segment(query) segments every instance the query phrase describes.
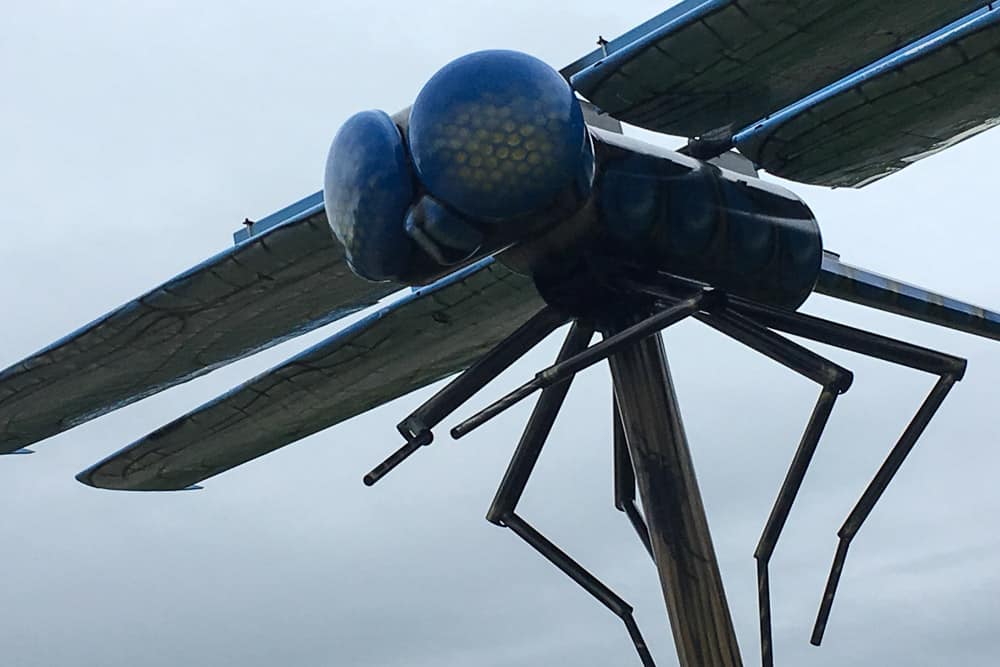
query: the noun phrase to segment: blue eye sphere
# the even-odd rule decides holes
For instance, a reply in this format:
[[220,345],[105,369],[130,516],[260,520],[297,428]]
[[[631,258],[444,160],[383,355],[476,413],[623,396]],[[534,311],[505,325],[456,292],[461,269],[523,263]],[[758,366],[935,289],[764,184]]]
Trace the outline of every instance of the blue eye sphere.
[[400,132],[390,117],[385,112],[372,110],[354,114],[339,130],[332,143],[327,160],[324,183],[324,205],[331,228],[344,247],[348,263],[357,275],[373,281],[396,279],[405,272],[409,264],[412,244],[405,232],[404,223],[406,212],[414,196],[413,178]]
[[408,141],[419,179],[434,197],[471,218],[489,222],[540,212],[576,183],[590,187],[590,141],[581,109],[570,86],[555,70],[536,58],[514,51],[493,50],[474,53],[451,62],[434,75],[419,93],[410,113]]

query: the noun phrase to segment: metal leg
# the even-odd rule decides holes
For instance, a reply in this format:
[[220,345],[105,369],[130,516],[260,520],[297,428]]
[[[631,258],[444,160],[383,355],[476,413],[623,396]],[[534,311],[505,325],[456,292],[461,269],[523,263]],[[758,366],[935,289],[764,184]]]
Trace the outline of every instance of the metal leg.
[[537,373],[534,378],[461,423],[450,431],[457,440],[538,390],[562,382],[583,370],[608,358],[618,350],[637,340],[649,337],[658,332],[715,303],[719,296],[716,292],[704,291],[692,297],[682,300],[623,329],[575,355]]
[[555,330],[567,321],[566,316],[547,306],[502,341],[398,424],[397,429],[407,442],[364,477],[364,483],[370,487],[421,447],[430,444],[433,440],[432,429],[467,400]]
[[616,509],[625,513],[649,555],[653,558],[653,553],[647,526],[636,504],[634,467],[628,449],[625,433],[616,399],[613,400],[614,473],[614,502]]
[[754,554],[757,564],[759,613],[762,663],[763,667],[774,667],[769,582],[769,563],[822,434],[838,396],[850,387],[853,377],[852,373],[809,350],[768,330],[737,314],[722,312],[697,315],[699,320],[742,343],[822,385],[822,390],[772,509]]
[[[616,351],[609,359],[614,385],[651,541],[681,667],[740,667],[742,663],[702,502],[661,340],[658,336],[644,338]],[[609,327],[615,332],[628,326],[628,322],[611,322]]]
[[939,379],[870,483],[838,533],[839,542],[810,642],[818,646],[822,640],[832,607],[833,601],[851,542],[883,493],[950,390],[958,379],[952,375],[944,375]]
[[734,300],[731,306],[766,326],[876,358],[938,375],[939,379],[864,492],[838,533],[839,541],[811,639],[814,645],[821,644],[850,544],[853,539],[954,384],[963,377],[966,367],[964,359],[815,317],[775,309]]
[[[487,519],[497,525],[508,527],[623,620],[644,667],[656,667],[634,619],[632,607],[514,512],[569,388],[570,380],[548,387],[542,391],[502,482],[487,514]],[[565,360],[587,346],[594,330],[587,325],[578,323],[573,326],[559,355],[559,360]]]

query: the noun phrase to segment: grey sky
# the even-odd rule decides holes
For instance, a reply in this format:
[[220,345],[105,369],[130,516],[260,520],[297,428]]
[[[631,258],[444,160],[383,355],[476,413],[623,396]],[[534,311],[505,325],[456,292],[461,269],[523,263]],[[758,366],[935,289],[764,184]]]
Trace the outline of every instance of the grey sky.
[[[73,473],[302,347],[298,340],[49,440],[32,456],[0,460],[3,535],[0,663],[14,667],[65,665],[417,665],[637,665],[619,621],[509,533],[482,520],[528,409],[513,410],[460,444],[442,438],[373,490],[361,486],[361,475],[399,444],[393,425],[428,393],[408,397],[214,479],[199,493],[144,495],[96,491],[74,482]],[[0,48],[0,225],[0,301],[3,306],[1,368],[224,247],[243,216],[259,217],[318,189],[326,147],[340,123],[360,108],[403,108],[436,69],[457,55],[490,46],[523,49],[559,66],[590,50],[598,34],[611,37],[662,10],[666,2],[506,2],[228,4],[210,8],[194,2],[17,3],[6,8]],[[835,545],[836,529],[933,381],[931,377],[831,350],[830,357],[856,371],[854,388],[840,400],[772,565],[778,665],[995,665],[1000,585],[997,550],[1000,345],[816,297],[804,309],[969,358],[970,367],[854,544],[823,649],[809,647],[808,636]],[[668,333],[667,343],[746,664],[757,664],[754,544],[818,391],[807,382],[692,322]],[[996,261],[1000,224],[994,203],[1000,132],[974,139],[861,192],[790,186],[815,208],[828,248],[861,265],[983,305],[1000,308]],[[581,377],[524,499],[523,514],[631,602],[660,665],[676,664],[655,573],[624,518],[611,505],[609,390],[604,368]],[[504,376],[476,405],[517,384],[556,354],[552,340]]]

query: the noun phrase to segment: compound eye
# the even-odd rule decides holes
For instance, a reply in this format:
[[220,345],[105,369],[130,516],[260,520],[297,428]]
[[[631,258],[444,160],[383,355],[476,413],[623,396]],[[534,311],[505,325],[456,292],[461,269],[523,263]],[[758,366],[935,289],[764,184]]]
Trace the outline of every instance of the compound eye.
[[581,108],[569,84],[544,62],[525,54],[511,51],[485,51],[467,55],[445,66],[422,88],[411,111],[407,138],[420,181],[435,198],[463,214],[479,221],[497,221],[543,211],[570,187],[589,186],[593,170],[593,158]]
[[357,276],[376,281],[396,279],[408,271],[413,245],[404,228],[405,214],[414,197],[413,176],[400,131],[386,112],[371,110],[353,115],[339,130],[333,141],[328,155],[324,183],[324,199],[327,216],[333,231],[345,248],[347,261]]

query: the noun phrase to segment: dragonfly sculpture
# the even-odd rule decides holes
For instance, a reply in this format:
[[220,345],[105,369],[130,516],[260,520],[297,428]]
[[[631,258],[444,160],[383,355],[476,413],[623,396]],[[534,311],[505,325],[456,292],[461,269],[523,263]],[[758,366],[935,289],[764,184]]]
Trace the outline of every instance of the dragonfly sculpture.
[[[439,425],[519,358],[565,324],[571,324],[555,365],[449,430],[458,439],[518,402],[537,394],[536,404],[487,518],[510,528],[622,619],[644,665],[654,664],[628,604],[529,524],[515,509],[574,377],[593,364],[609,362],[614,389],[615,504],[631,521],[658,569],[681,665],[738,665],[741,661],[659,331],[690,317],[815,382],[820,394],[757,547],[762,662],[772,665],[768,564],[835,402],[853,383],[852,373],[784,335],[791,334],[926,372],[938,380],[844,523],[811,641],[820,644],[851,541],[966,365],[959,357],[796,312],[808,295],[819,293],[980,336],[1000,340],[1000,315],[849,264],[823,246],[819,223],[801,197],[758,176],[760,169],[789,180],[833,187],[862,187],[994,125],[1000,88],[1000,9],[986,2],[951,0],[918,6],[873,1],[788,3],[687,0],[557,71],[533,57],[510,51],[479,51],[444,66],[402,112],[362,111],[345,123],[332,142],[322,191],[237,231],[235,245],[0,373],[0,453],[15,454],[53,435],[300,334],[365,309],[404,287],[413,291],[282,364],[136,441],[77,475],[80,481],[97,488],[152,491],[181,490],[445,377],[459,374],[398,424],[404,444],[363,478],[371,486],[440,434]],[[678,152],[621,135],[621,122],[690,139]]]

